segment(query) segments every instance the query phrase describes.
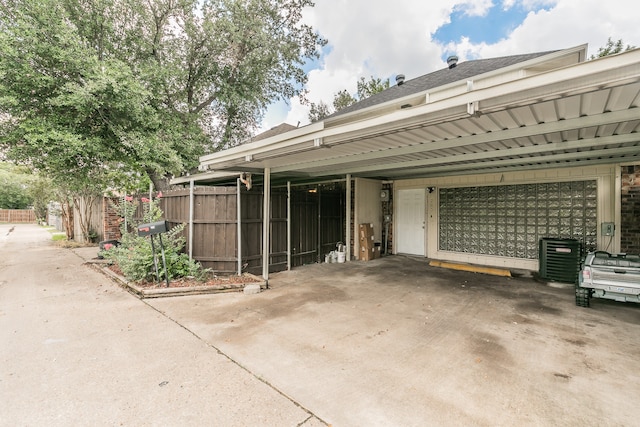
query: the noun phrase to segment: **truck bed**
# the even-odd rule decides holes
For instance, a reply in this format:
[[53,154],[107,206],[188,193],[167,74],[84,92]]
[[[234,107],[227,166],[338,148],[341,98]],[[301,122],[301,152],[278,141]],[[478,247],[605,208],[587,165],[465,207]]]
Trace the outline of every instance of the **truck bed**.
[[587,254],[576,288],[576,305],[589,307],[589,298],[594,297],[620,301],[640,303],[640,256],[623,254],[612,254],[601,251]]

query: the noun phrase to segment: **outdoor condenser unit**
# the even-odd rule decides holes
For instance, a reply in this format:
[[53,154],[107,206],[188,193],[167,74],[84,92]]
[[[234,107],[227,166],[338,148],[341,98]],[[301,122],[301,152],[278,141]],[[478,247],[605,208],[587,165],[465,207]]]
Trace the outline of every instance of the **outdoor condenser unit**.
[[542,238],[539,242],[539,274],[541,278],[553,281],[569,283],[576,283],[581,266],[582,258],[582,246],[581,242],[575,239],[566,239]]

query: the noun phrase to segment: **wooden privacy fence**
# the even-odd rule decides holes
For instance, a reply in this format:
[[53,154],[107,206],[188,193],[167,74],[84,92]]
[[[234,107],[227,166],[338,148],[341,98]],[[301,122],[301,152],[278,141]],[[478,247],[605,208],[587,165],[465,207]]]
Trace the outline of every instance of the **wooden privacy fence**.
[[237,191],[235,187],[198,187],[193,190],[193,223],[192,236],[189,235],[190,211],[190,189],[175,190],[165,193],[160,203],[166,219],[172,226],[182,223],[187,224],[184,231],[187,242],[187,249],[191,246],[193,258],[200,262],[206,268],[210,268],[218,272],[237,272]]
[[9,223],[36,223],[36,218],[35,211],[30,209],[21,210],[13,209],[0,209],[0,222]]
[[[185,252],[192,248],[192,257],[205,267],[221,273],[236,273],[240,265],[241,271],[262,275],[263,211],[263,190],[255,185],[249,192],[242,186],[239,200],[236,186],[218,186],[214,187],[194,187],[193,192],[193,212],[190,220],[191,197],[189,188],[167,191],[160,200],[159,204],[170,227],[185,222],[184,236],[187,242]],[[318,262],[344,238],[344,185],[330,187],[314,186],[311,192],[309,188],[296,188],[291,191],[291,209],[290,226],[287,220],[287,188],[273,188],[271,194],[269,268],[270,272],[285,270],[288,266],[288,227],[291,227],[291,266]],[[139,204],[136,218],[142,218],[142,206]],[[138,200],[149,195],[138,195]],[[237,260],[240,247],[241,259]],[[188,230],[191,221],[192,233]],[[238,227],[238,214],[240,218],[240,227]]]
[[[185,250],[192,249],[192,257],[206,267],[222,273],[233,273],[238,271],[239,263],[241,271],[262,274],[262,258],[263,194],[259,187],[248,191],[241,189],[240,208],[241,226],[239,231],[238,225],[238,200],[237,187],[220,187],[195,187],[193,193],[192,235],[189,231],[190,217],[190,189],[173,190],[164,194],[160,201],[160,206],[170,227],[185,222],[184,236],[187,242]],[[284,270],[287,266],[286,213],[286,193],[272,192],[271,245],[270,271]],[[238,261],[238,246],[241,250],[241,262]]]

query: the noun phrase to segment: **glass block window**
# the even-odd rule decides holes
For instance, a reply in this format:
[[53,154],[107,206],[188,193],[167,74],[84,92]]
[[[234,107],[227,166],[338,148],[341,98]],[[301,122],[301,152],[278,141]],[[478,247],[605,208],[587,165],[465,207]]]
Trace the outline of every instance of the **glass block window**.
[[538,240],[545,237],[556,238],[573,238],[584,242],[585,247],[595,247],[597,231],[597,185],[595,181],[588,181],[454,188],[443,188],[439,190],[439,250],[530,259],[538,259]]

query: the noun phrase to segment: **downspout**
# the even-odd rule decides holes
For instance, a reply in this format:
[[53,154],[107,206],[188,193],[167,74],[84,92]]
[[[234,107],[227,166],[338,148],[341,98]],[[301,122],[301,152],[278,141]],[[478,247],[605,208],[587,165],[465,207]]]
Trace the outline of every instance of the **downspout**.
[[237,181],[237,274],[240,276],[242,273],[242,237],[241,208],[241,178],[238,178]]
[[287,183],[287,270],[291,270],[292,253],[291,248],[291,206],[291,183],[289,180]]
[[271,177],[271,168],[265,168],[264,171],[263,196],[263,278],[268,284],[269,268],[269,263],[270,255],[269,251],[270,235],[270,220],[271,184],[270,185]]
[[351,197],[352,191],[351,178],[351,174],[347,174],[346,177],[346,227],[345,234],[346,256],[346,260],[348,263],[351,259],[351,214],[352,206]]
[[188,234],[189,246],[188,251],[189,255],[189,259],[193,259],[193,236],[194,214],[194,186],[195,181],[190,179],[189,203],[189,221]]

